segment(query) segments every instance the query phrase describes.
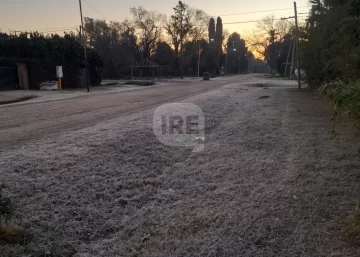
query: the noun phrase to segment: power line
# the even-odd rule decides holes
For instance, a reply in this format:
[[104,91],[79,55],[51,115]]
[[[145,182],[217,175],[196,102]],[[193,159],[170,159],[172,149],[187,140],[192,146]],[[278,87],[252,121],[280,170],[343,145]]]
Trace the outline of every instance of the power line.
[[83,0],[87,5],[101,16],[106,20],[107,18],[103,15],[95,8],[89,3],[85,0]]
[[34,29],[28,29],[24,31],[36,31],[51,30],[56,30],[58,31],[63,30],[72,29],[78,26],[74,26],[70,27],[64,27],[50,28]]
[[[291,10],[294,8],[282,8],[284,9],[279,9],[265,10],[257,11],[249,12],[239,13],[229,14],[217,15],[221,17],[222,16],[231,16],[240,15],[251,14],[258,13],[269,12],[278,11],[287,10]],[[301,8],[305,8],[308,6],[304,6],[302,7],[298,7]]]
[[48,33],[61,31],[63,32],[67,31],[71,31],[77,28],[78,27],[71,27],[73,28],[61,29],[55,30],[45,31],[31,30],[27,30],[17,31],[15,32],[26,33],[37,32],[44,33]]
[[41,31],[39,32],[44,33],[57,32],[62,31],[60,32],[72,31],[78,28],[79,27],[72,27],[74,28],[64,29],[66,30],[62,29],[64,30],[59,30],[47,31]]
[[[230,25],[228,24],[239,24],[252,23],[259,22],[263,21],[263,19],[261,20],[246,21],[232,22],[226,23],[222,23],[225,25],[226,24]],[[275,20],[281,20],[281,18],[277,19],[272,19]]]

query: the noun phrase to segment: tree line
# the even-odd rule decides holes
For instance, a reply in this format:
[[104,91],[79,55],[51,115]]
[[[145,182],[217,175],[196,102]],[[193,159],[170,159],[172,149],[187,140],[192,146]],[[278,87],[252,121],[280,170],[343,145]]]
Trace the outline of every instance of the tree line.
[[360,0],[311,0],[312,7],[307,25],[304,29],[302,56],[302,64],[306,71],[309,83],[315,87],[321,85],[321,83],[332,80],[339,79],[345,82],[355,82],[359,80],[360,60]]
[[303,29],[302,37],[301,62],[302,66],[306,72],[306,79],[310,86],[317,89],[320,94],[324,95],[334,103],[335,109],[334,115],[340,111],[349,115],[359,121],[360,119],[360,11],[360,0],[311,0],[312,7],[307,24]]
[[236,33],[230,35],[223,27],[221,18],[214,19],[209,17],[204,11],[192,8],[180,0],[173,10],[173,14],[169,16],[153,11],[149,11],[142,7],[134,7],[129,10],[133,19],[126,19],[120,22],[100,20],[85,17],[85,30],[89,47],[97,50],[104,59],[104,78],[122,78],[130,76],[130,67],[144,59],[148,59],[164,67],[164,76],[196,76],[200,66],[200,74],[206,71],[216,75],[223,75],[226,64],[225,52],[227,44],[237,52],[229,52],[228,61],[228,73],[248,72],[247,59],[253,57],[246,47],[245,41]]
[[[84,34],[80,31],[67,33],[62,36],[55,34],[47,35],[37,32],[12,35],[0,32],[0,64],[9,63],[21,60],[28,63],[31,84],[32,88],[37,88],[40,82],[55,79],[55,66],[62,65],[64,70],[64,87],[73,87],[79,84],[80,69],[85,66],[83,51],[83,42],[86,42],[92,85],[100,84],[101,78],[131,78],[130,67],[143,60],[147,59],[163,67],[163,75],[171,77],[178,76],[195,76],[200,75],[204,72],[210,72],[213,76],[222,75],[226,73],[235,74],[246,73],[252,70],[256,72],[256,65],[262,72],[265,66],[261,60],[255,60],[244,39],[236,32],[230,35],[228,31],[223,29],[222,18],[213,19],[202,10],[195,9],[184,3],[179,1],[169,16],[140,7],[134,7],[129,10],[133,18],[118,22],[95,19],[88,17],[84,18]],[[85,41],[81,36],[85,34]]]

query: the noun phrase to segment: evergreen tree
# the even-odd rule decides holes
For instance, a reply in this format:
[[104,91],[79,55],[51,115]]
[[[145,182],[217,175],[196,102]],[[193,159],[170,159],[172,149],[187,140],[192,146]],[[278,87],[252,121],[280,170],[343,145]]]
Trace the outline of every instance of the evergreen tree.
[[222,46],[223,34],[223,25],[222,20],[219,16],[217,19],[216,30],[216,32],[215,41],[218,47],[221,51]]
[[215,21],[212,17],[210,20],[208,32],[209,32],[209,43],[210,43],[213,41],[211,40],[215,40],[216,34],[215,25]]

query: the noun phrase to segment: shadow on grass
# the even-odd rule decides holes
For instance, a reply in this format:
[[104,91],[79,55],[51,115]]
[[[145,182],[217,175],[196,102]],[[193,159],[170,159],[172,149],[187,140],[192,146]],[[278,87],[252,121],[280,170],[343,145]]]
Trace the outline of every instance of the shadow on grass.
[[24,96],[26,97],[21,97],[16,99],[1,101],[0,100],[0,105],[2,105],[14,103],[21,102],[29,100],[36,98],[38,97],[36,96]]

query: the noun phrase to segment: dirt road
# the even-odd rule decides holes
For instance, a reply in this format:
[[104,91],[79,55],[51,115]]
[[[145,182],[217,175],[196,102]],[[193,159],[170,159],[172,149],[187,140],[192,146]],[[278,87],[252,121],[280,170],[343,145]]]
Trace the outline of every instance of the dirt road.
[[[282,256],[323,256],[356,257],[360,250],[347,241],[342,230],[345,222],[354,208],[353,200],[360,196],[360,175],[359,140],[342,125],[333,126],[330,113],[325,109],[322,101],[317,99],[309,92],[298,92],[295,86],[279,81],[267,81],[247,76],[227,81],[173,86],[168,88],[153,88],[116,95],[102,95],[98,99],[89,98],[49,103],[44,106],[20,106],[13,110],[36,108],[37,114],[31,117],[23,116],[29,134],[38,138],[30,140],[19,133],[4,132],[20,123],[19,117],[12,118],[1,108],[1,145],[5,150],[0,155],[0,181],[6,185],[5,194],[15,201],[17,212],[13,222],[31,233],[34,239],[27,245],[0,245],[0,256],[44,256],[45,252],[58,256],[92,257],[105,256],[144,256],[148,257],[191,256]],[[160,103],[179,98],[202,107],[205,115],[205,150],[195,154],[188,148],[164,146],[155,138],[152,126],[153,107]],[[62,110],[50,117],[42,115],[48,105],[54,111],[60,106]],[[52,127],[64,122],[63,133]],[[91,107],[94,103],[103,107],[98,111]],[[37,129],[48,135],[41,139]],[[70,110],[78,110],[79,114],[69,115]],[[75,120],[81,122],[81,129],[75,125]],[[90,110],[87,116],[81,113]]]
[[[80,97],[59,101],[44,102],[0,107],[0,148],[8,147],[36,139],[45,137],[86,127],[97,124],[97,123],[144,110],[155,107],[163,103],[178,101],[194,95],[217,89],[226,84],[231,82],[234,78],[229,77],[224,79],[206,82],[183,82],[171,83],[166,85],[124,92],[111,92],[100,94],[90,94],[85,97]],[[244,81],[249,80],[250,76],[236,77],[236,80]]]

